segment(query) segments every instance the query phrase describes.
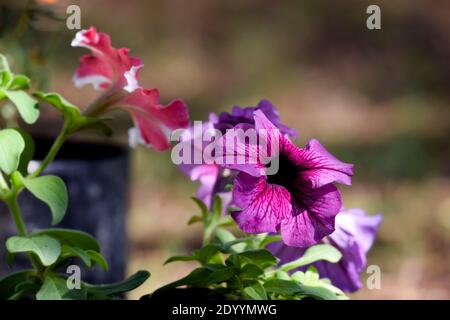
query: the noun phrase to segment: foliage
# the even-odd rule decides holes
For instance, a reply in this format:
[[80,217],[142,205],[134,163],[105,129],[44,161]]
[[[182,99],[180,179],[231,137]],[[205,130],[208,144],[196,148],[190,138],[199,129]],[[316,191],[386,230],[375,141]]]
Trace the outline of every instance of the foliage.
[[237,237],[225,227],[232,223],[231,216],[223,215],[220,197],[216,197],[211,211],[207,208],[203,202],[197,199],[193,199],[200,208],[201,214],[192,217],[188,223],[203,223],[204,229],[204,239],[203,246],[190,255],[170,257],[165,263],[170,263],[178,261],[196,261],[200,266],[184,277],[157,290],[151,296],[155,298],[179,287],[196,288],[209,288],[211,296],[219,294],[227,299],[270,300],[299,300],[304,298],[325,299],[346,299],[345,294],[339,289],[332,285],[328,279],[320,279],[317,271],[312,266],[305,271],[297,271],[291,274],[289,271],[308,265],[319,260],[324,260],[336,263],[341,257],[341,253],[331,245],[321,244],[309,248],[302,257],[292,262],[282,265],[278,265],[278,260],[266,247],[269,243],[281,240],[279,235],[260,234],[255,236],[245,235],[241,237]]
[[79,108],[55,93],[36,92],[32,95],[28,94],[29,79],[22,75],[16,75],[11,72],[4,56],[0,54],[0,100],[7,100],[14,104],[23,120],[30,125],[36,122],[39,116],[38,100],[54,107],[60,112],[64,120],[63,127],[53,146],[36,171],[28,173],[27,167],[34,154],[34,141],[23,129],[9,128],[0,130],[0,199],[7,204],[17,228],[18,234],[6,240],[7,260],[11,266],[17,254],[27,254],[34,268],[17,272],[0,279],[0,299],[18,299],[27,298],[40,300],[91,299],[115,299],[120,294],[134,289],[148,279],[149,273],[145,271],[139,271],[123,282],[103,285],[94,285],[82,282],[79,288],[69,289],[67,273],[59,272],[75,258],[79,258],[89,269],[98,264],[103,270],[108,271],[108,263],[102,255],[99,243],[90,235],[81,231],[55,228],[35,231],[28,233],[22,217],[17,199],[18,195],[25,189],[48,206],[52,217],[52,224],[56,225],[63,220],[68,206],[68,192],[63,180],[57,176],[41,175],[46,166],[52,161],[68,136],[87,128],[99,128],[104,131],[108,131],[107,126],[98,119],[82,115]]

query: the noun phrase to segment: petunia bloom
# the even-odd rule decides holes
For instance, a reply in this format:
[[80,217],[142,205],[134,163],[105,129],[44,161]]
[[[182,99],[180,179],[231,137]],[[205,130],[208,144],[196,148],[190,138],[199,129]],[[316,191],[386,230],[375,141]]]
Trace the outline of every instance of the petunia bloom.
[[[181,138],[181,143],[186,145],[190,150],[191,159],[190,163],[181,163],[179,166],[180,170],[189,177],[193,181],[200,181],[200,186],[196,193],[196,197],[204,202],[208,207],[212,206],[213,199],[217,195],[221,197],[224,210],[229,205],[231,198],[230,192],[226,190],[226,185],[232,182],[231,177],[225,170],[213,162],[214,158],[208,159],[204,159],[202,156],[201,162],[196,164],[194,162],[194,153],[197,153],[203,156],[203,151],[211,142],[201,140],[208,130],[212,135],[216,131],[214,126],[217,121],[217,115],[213,113],[210,113],[208,121],[202,123],[202,132],[195,132],[194,127],[190,127]],[[197,139],[203,142],[198,146],[194,141]]]
[[[360,275],[363,271],[367,263],[367,254],[371,247],[376,237],[377,232],[382,221],[382,217],[380,214],[372,216],[366,215],[364,211],[360,209],[349,209],[339,213],[336,218],[336,230],[330,235],[324,238],[322,242],[330,244],[337,248],[342,254],[341,260],[335,264],[324,261],[318,261],[313,264],[319,272],[321,278],[329,278],[333,284],[346,292],[354,292],[361,288],[362,284],[360,280]],[[307,248],[288,247],[281,242],[268,244],[269,250],[280,259],[280,265],[289,262],[301,257]],[[305,270],[308,266],[300,269]]]
[[[179,166],[182,172],[190,177],[192,181],[200,181],[200,186],[197,192],[197,197],[203,201],[207,206],[211,206],[213,197],[218,194],[222,199],[224,210],[231,202],[231,192],[226,190],[226,186],[233,181],[237,173],[229,170],[225,170],[220,166],[214,163],[211,158],[208,163],[196,164],[182,164]],[[231,113],[223,112],[218,116],[212,112],[207,122],[203,123],[203,130],[217,129],[224,135],[227,129],[231,129],[237,125],[246,124],[254,127],[255,122],[253,116],[254,111],[259,110],[264,113],[281,132],[288,137],[297,138],[298,135],[296,130],[287,126],[281,122],[278,111],[274,105],[264,98],[257,105],[243,108],[238,106],[234,106]],[[190,143],[194,138],[192,127],[187,142]],[[198,152],[202,153],[203,149],[210,143],[204,143]]]
[[[335,186],[334,182],[350,185],[353,172],[353,165],[341,162],[330,154],[317,140],[311,140],[304,149],[296,146],[279,131],[267,118],[261,110],[255,110],[254,115],[256,132],[265,133],[268,147],[275,141],[278,147],[270,150],[267,154],[262,153],[263,146],[246,144],[245,141],[238,141],[237,146],[230,151],[226,144],[230,137],[226,134],[218,146],[216,153],[218,160],[222,162],[225,167],[240,171],[235,180],[233,190],[233,202],[240,210],[233,213],[233,217],[244,232],[255,234],[260,233],[281,231],[282,238],[285,244],[297,247],[306,247],[316,243],[334,231],[334,220],[342,205],[341,194]],[[266,169],[268,162],[263,156],[269,157],[270,162],[278,160],[279,167],[277,173],[269,175]],[[255,164],[250,161],[227,163],[224,159],[229,156],[242,157],[246,159],[256,159]]]
[[152,146],[159,151],[164,151],[171,147],[168,136],[171,130],[188,127],[189,123],[189,117],[186,104],[180,100],[174,100],[165,106],[160,103],[159,91],[155,89],[145,89],[140,86],[138,80],[138,70],[144,66],[141,59],[129,55],[129,48],[114,48],[111,44],[110,38],[106,33],[98,32],[93,26],[88,29],[78,32],[72,42],[72,46],[86,47],[91,50],[91,54],[83,55],[80,60],[80,65],[73,78],[75,85],[80,86],[90,84],[96,89],[104,89],[108,90],[86,111],[90,115],[98,115],[111,110],[119,108],[129,112],[134,122],[135,127],[130,130],[130,144],[133,146],[137,144],[143,144],[147,146]]

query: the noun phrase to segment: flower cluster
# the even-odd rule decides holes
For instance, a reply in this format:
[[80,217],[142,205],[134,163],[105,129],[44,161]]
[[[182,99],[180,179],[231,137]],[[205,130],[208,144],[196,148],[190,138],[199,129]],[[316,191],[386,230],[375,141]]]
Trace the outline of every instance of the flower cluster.
[[[193,180],[200,181],[197,197],[209,207],[213,206],[214,197],[220,196],[224,215],[230,210],[233,218],[243,231],[250,234],[271,233],[280,233],[283,241],[269,245],[269,249],[284,263],[294,260],[303,255],[306,249],[318,243],[328,243],[337,248],[344,256],[337,266],[319,261],[314,264],[321,276],[330,278],[335,285],[346,291],[354,291],[361,287],[358,277],[366,263],[366,255],[373,242],[381,220],[381,215],[369,217],[360,209],[343,210],[341,194],[335,184],[351,185],[353,165],[340,161],[331,154],[315,139],[310,140],[305,147],[298,147],[291,141],[298,138],[298,132],[283,123],[277,110],[268,100],[262,100],[255,106],[244,107],[234,106],[231,113],[211,114],[199,133],[192,127],[182,135],[181,142],[189,144],[193,151],[202,151],[209,147],[208,143],[190,143],[196,139],[196,134],[202,134],[209,130],[215,131],[214,152],[201,162],[181,163],[179,169]],[[170,149],[169,134],[173,129],[189,127],[189,118],[186,104],[180,100],[175,100],[164,106],[160,102],[159,91],[155,89],[145,89],[138,84],[139,71],[143,66],[142,59],[129,55],[129,49],[112,47],[109,35],[97,31],[92,27],[77,33],[71,46],[87,47],[92,53],[81,57],[79,67],[74,76],[76,86],[90,84],[96,89],[106,90],[86,111],[87,116],[99,116],[108,111],[120,108],[130,113],[135,125],[129,132],[130,145],[143,144],[162,151]],[[250,129],[264,133],[264,139],[270,146],[266,151],[246,140],[233,140],[233,129]],[[223,160],[227,157],[257,160],[229,163]],[[231,140],[238,145],[231,151],[227,150],[226,143]],[[276,172],[270,172],[269,165],[277,161]]]
[[90,84],[96,89],[106,89],[106,92],[86,111],[90,115],[99,115],[111,110],[119,108],[129,112],[134,122],[135,127],[129,130],[130,145],[135,146],[139,144],[150,146],[159,151],[169,150],[170,146],[168,133],[172,130],[189,126],[189,118],[187,106],[182,100],[177,99],[166,105],[160,104],[160,95],[158,89],[147,89],[140,86],[138,80],[139,69],[143,67],[143,63],[140,58],[129,55],[129,49],[125,48],[115,49],[111,44],[110,38],[106,33],[97,32],[93,26],[88,29],[78,32],[72,42],[72,46],[79,47],[85,47],[91,50],[91,54],[83,55],[80,60],[80,64],[74,76],[74,83],[78,86]]
[[[238,209],[230,214],[243,231],[250,234],[269,233],[282,233],[282,242],[271,245],[270,249],[285,263],[300,257],[308,247],[326,241],[340,250],[344,257],[338,267],[334,266],[332,271],[328,271],[326,263],[320,262],[316,265],[322,277],[330,277],[337,286],[346,291],[353,291],[360,287],[359,276],[366,262],[365,256],[372,243],[381,220],[381,216],[367,217],[359,210],[342,211],[342,196],[334,183],[350,185],[353,172],[353,165],[342,162],[331,154],[315,139],[310,140],[305,147],[298,147],[290,140],[298,137],[297,131],[283,124],[275,107],[268,100],[262,100],[258,105],[244,108],[235,106],[231,113],[211,114],[204,130],[214,128],[223,134],[216,146],[214,155],[215,161],[231,155],[223,152],[225,141],[235,128],[251,128],[265,132],[267,141],[277,141],[277,147],[269,152],[269,160],[276,159],[279,163],[278,171],[274,174],[265,173],[267,162],[260,161],[228,164],[224,161],[218,161],[199,164],[180,165],[181,170],[193,180],[201,181],[197,196],[211,207],[213,197],[217,195],[226,200],[225,206]],[[255,152],[254,159],[262,159],[261,149],[239,139],[231,156],[241,156],[247,159]],[[232,192],[225,187],[233,183]]]

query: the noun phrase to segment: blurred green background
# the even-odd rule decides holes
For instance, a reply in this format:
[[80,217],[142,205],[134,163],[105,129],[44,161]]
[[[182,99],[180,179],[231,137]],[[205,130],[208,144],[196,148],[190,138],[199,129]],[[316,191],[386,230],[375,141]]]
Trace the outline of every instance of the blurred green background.
[[[70,4],[80,5],[82,27],[94,26],[111,35],[114,47],[132,47],[132,54],[143,58],[145,66],[141,74],[141,86],[160,88],[163,103],[179,96],[188,103],[192,119],[206,119],[209,112],[230,110],[233,105],[255,105],[261,98],[268,98],[278,107],[284,122],[300,132],[299,146],[314,136],[340,159],[355,164],[356,172],[352,188],[342,187],[345,208],[361,207],[371,214],[384,213],[384,221],[374,247],[369,256],[369,263],[381,266],[383,287],[379,290],[363,289],[351,297],[373,299],[450,299],[450,116],[449,112],[450,92],[450,1],[376,1],[344,0],[272,1],[268,0],[232,1],[195,0],[63,1],[51,0],[31,1],[0,1],[0,48],[13,62],[13,67],[26,71],[40,87],[60,92],[82,107],[98,94],[90,88],[76,89],[70,80],[84,50],[69,47],[75,32],[65,27],[66,8]],[[133,292],[130,298],[135,298],[185,274],[193,267],[186,262],[161,266],[170,255],[184,253],[200,244],[199,228],[185,224],[196,208],[188,197],[195,193],[197,185],[181,174],[170,161],[170,153],[159,154],[153,151],[138,149],[133,155],[133,174],[129,220],[130,244],[130,273],[138,269],[150,269],[152,277],[145,286]],[[377,3],[381,8],[382,30],[369,31],[366,27],[366,7]],[[124,114],[114,124],[118,128],[115,140],[126,141],[125,128],[131,123]],[[28,6],[32,15],[32,20],[23,21],[23,9]],[[45,130],[45,119],[40,121],[41,130]]]

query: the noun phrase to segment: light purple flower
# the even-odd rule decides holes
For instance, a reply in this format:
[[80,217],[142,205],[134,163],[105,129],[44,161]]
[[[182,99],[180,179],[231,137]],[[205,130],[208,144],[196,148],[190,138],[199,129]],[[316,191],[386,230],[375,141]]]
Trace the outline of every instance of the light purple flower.
[[248,124],[253,125],[255,124],[254,117],[254,111],[261,110],[264,115],[272,122],[275,127],[277,127],[282,134],[294,139],[298,139],[298,133],[296,129],[288,127],[281,122],[280,118],[279,113],[276,108],[271,102],[266,99],[262,99],[256,106],[251,106],[243,108],[238,106],[234,106],[231,113],[222,112],[219,116],[215,128],[219,129],[224,135],[227,129],[230,129],[240,124]]
[[[330,235],[324,238],[322,242],[331,244],[337,248],[342,254],[341,260],[335,264],[324,261],[318,261],[313,264],[317,269],[321,278],[327,278],[331,280],[334,285],[346,292],[355,292],[363,286],[360,280],[360,275],[363,271],[367,263],[366,256],[373,243],[382,220],[382,215],[367,216],[363,210],[359,209],[349,209],[339,213],[336,218],[336,230]],[[301,257],[307,248],[288,247],[280,241],[280,242],[269,244],[268,249],[280,259],[280,265],[289,262]],[[307,267],[301,268],[304,271]]]
[[[194,139],[202,137],[196,137],[193,126],[182,137],[182,143],[186,143],[191,149],[191,163],[183,163],[179,165],[180,170],[189,177],[193,181],[200,181],[200,186],[196,194],[196,197],[204,202],[209,208],[212,204],[215,187],[223,170],[211,161],[208,163],[204,162],[203,158],[201,164],[194,164],[194,153],[196,152],[201,155],[203,155],[203,150],[207,145],[209,143],[203,142],[199,147],[194,143]],[[217,121],[217,114],[211,113],[207,122],[202,123],[202,132],[197,134],[203,135],[208,130],[214,129],[214,125]]]
[[[283,242],[290,246],[305,247],[315,244],[327,235],[334,231],[334,221],[335,217],[342,207],[341,194],[333,184],[335,182],[350,185],[353,172],[353,165],[341,162],[326,151],[322,145],[316,140],[311,140],[304,149],[297,147],[278,130],[267,118],[260,109],[254,112],[255,126],[257,132],[265,132],[268,146],[273,141],[278,142],[278,150],[269,150],[268,154],[271,159],[279,158],[279,171],[273,175],[266,175],[264,171],[266,167],[261,145],[250,145],[242,141],[237,141],[237,147],[232,150],[230,155],[226,144],[230,137],[224,136],[216,151],[216,156],[218,160],[223,162],[225,167],[240,171],[235,180],[233,191],[233,202],[240,210],[233,213],[233,217],[244,232],[255,234],[260,233],[281,231]],[[246,160],[244,164],[234,163],[229,165],[222,160],[229,156],[258,159],[258,163],[250,163]]]

